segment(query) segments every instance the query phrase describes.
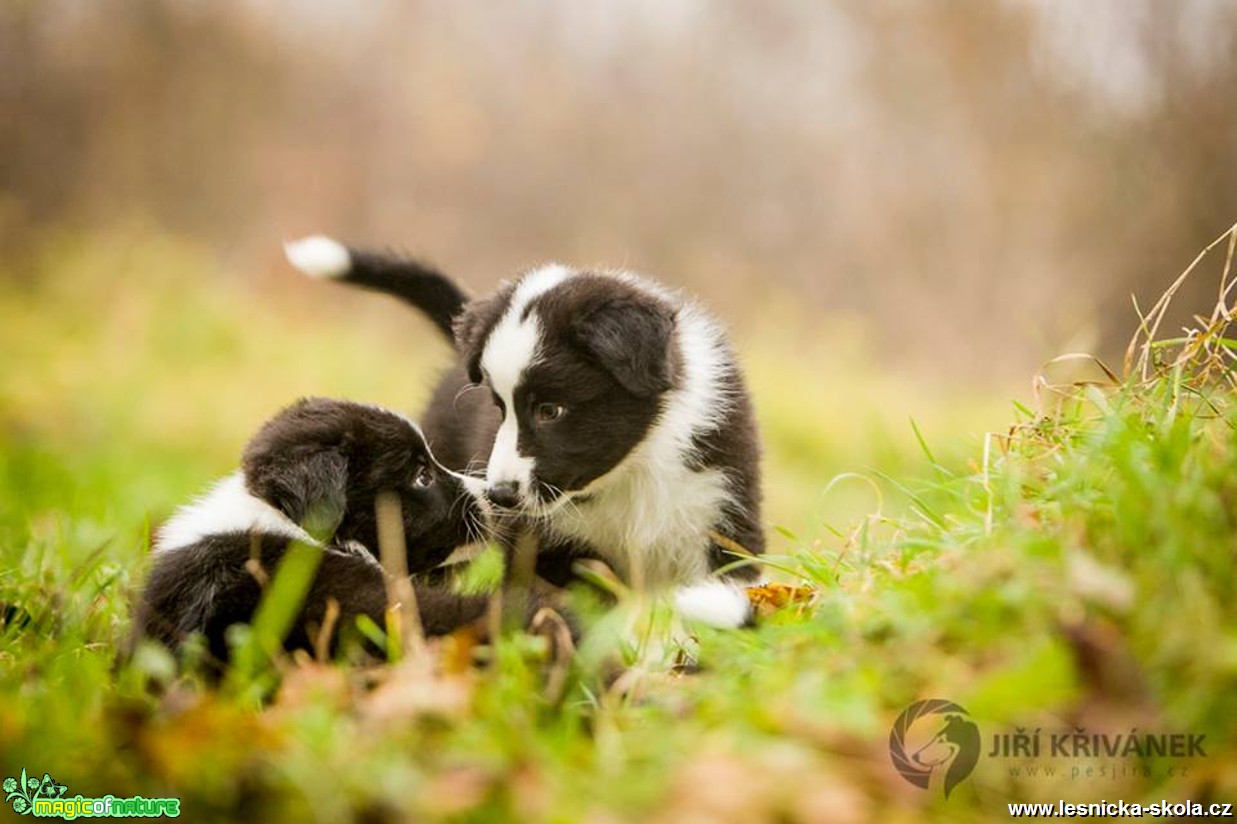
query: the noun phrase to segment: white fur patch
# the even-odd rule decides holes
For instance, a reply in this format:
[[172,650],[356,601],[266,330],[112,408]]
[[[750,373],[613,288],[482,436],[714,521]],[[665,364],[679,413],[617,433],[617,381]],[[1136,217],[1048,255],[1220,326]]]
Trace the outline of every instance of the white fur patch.
[[339,278],[348,273],[352,265],[351,257],[346,247],[334,239],[321,235],[316,235],[283,244],[285,255],[290,264],[303,273],[313,278],[328,279]]
[[475,498],[484,508],[486,504],[485,493],[487,486],[485,480],[465,474],[455,472],[438,465],[445,471],[457,479],[468,493]]
[[674,600],[676,612],[685,620],[723,629],[737,628],[746,624],[751,612],[750,603],[742,589],[734,585],[719,581],[710,581],[677,589]]
[[520,281],[512,296],[508,308],[487,339],[481,362],[491,387],[503,402],[505,414],[489,459],[486,476],[490,485],[515,481],[522,496],[528,492],[534,467],[533,459],[518,453],[518,422],[514,407],[514,392],[526,370],[538,358],[541,339],[540,323],[535,313],[524,319],[524,310],[530,301],[558,285],[572,275],[572,270],[552,263],[531,272]]
[[298,525],[274,507],[251,494],[245,486],[243,473],[236,472],[219,481],[207,494],[190,504],[180,508],[172,518],[161,527],[154,545],[155,551],[167,551],[189,546],[211,535],[240,532],[251,532],[266,535],[276,535],[314,545],[319,543]]

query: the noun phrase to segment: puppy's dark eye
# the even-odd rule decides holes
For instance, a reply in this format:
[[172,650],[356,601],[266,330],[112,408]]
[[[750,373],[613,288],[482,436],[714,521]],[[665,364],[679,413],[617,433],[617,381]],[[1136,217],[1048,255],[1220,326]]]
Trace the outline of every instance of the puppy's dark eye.
[[413,481],[413,486],[417,488],[428,488],[433,482],[433,476],[428,467],[423,467],[418,472]]
[[551,403],[538,403],[534,409],[534,418],[536,423],[541,424],[545,424],[552,423],[562,418],[566,412],[566,408],[560,405]]

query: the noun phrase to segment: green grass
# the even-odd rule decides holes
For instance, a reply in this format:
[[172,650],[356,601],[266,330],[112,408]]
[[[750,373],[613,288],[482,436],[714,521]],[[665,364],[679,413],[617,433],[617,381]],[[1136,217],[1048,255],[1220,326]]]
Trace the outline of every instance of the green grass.
[[[653,632],[643,663],[614,678],[624,611],[605,617],[568,668],[541,637],[515,636],[496,645],[486,669],[469,668],[466,638],[433,645],[428,655],[374,672],[285,661],[282,688],[265,704],[247,684],[213,693],[175,675],[167,658],[146,650],[132,663],[117,662],[152,525],[232,465],[245,437],[265,416],[300,393],[340,394],[416,410],[445,351],[401,312],[303,283],[287,289],[226,279],[183,243],[141,234],[51,242],[24,286],[0,285],[0,340],[7,360],[0,383],[0,601],[30,617],[0,626],[0,777],[48,772],[74,795],[180,796],[186,820],[724,820],[985,820],[1005,818],[1007,800],[1237,800],[1237,585],[1237,416],[1221,330],[1208,330],[1208,344],[1157,347],[1146,377],[1117,386],[1070,386],[1048,416],[952,396],[883,375],[861,357],[862,345],[822,340],[815,351],[786,351],[772,335],[741,340],[768,447],[771,560],[781,579],[817,588],[811,605],[780,611],[751,632],[696,632],[697,674],[682,675],[648,662],[665,632]],[[934,696],[954,700],[981,726],[985,757],[994,734],[1021,730],[1205,733],[1206,759],[1042,758],[1056,776],[1012,774],[1022,761],[985,758],[948,800],[910,786],[893,771],[887,749],[890,725],[906,704]]]

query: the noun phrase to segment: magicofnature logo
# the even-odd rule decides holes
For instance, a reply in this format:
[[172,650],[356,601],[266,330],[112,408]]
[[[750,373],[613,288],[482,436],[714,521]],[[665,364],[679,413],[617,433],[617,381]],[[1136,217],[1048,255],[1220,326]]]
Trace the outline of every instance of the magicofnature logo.
[[23,769],[20,777],[6,777],[0,785],[5,794],[5,802],[11,804],[14,811],[20,814],[28,814],[33,811],[35,799],[45,799],[62,798],[68,787],[56,783],[46,772],[42,779],[27,776],[27,771]]
[[926,699],[911,704],[897,718],[890,732],[889,749],[894,766],[902,777],[912,784],[924,789],[939,785],[946,799],[958,784],[971,774],[979,758],[981,742],[978,726],[971,720],[966,710],[956,703],[943,699]]
[[41,779],[31,776],[23,769],[20,777],[6,777],[1,784],[6,800],[17,814],[72,820],[78,817],[179,817],[181,801],[177,798],[146,798],[139,796],[120,798],[110,795],[99,798],[86,798],[79,794],[66,798],[67,787],[57,782],[46,772]]

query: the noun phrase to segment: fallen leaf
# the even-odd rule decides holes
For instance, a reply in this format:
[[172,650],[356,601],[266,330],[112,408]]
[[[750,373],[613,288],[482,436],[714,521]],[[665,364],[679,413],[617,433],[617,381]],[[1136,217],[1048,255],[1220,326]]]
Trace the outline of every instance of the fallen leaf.
[[777,583],[769,583],[746,588],[747,598],[759,616],[766,617],[777,611],[793,605],[804,605],[810,602],[816,594],[816,589],[808,586],[795,586]]

